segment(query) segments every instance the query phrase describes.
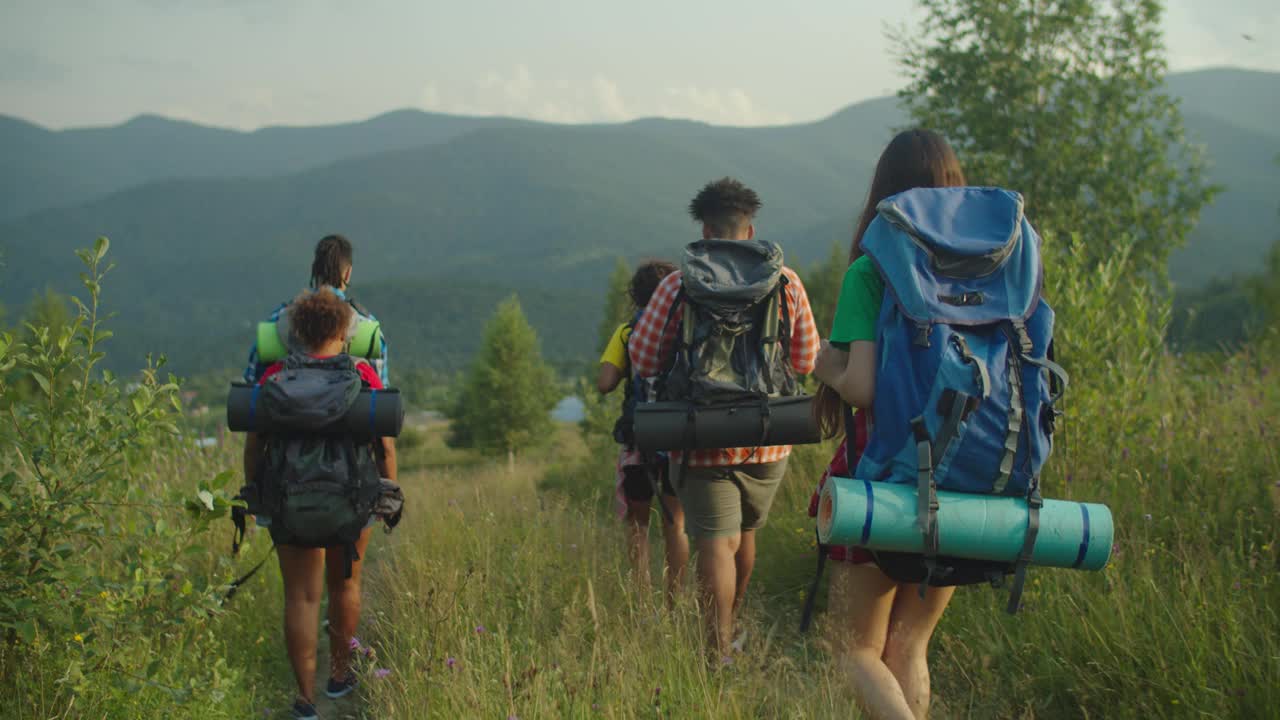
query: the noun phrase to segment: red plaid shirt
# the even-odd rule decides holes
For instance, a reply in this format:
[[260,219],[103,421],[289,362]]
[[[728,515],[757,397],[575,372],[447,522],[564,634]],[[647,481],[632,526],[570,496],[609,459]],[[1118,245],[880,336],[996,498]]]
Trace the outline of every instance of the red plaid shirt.
[[[677,271],[666,276],[656,289],[628,341],[629,355],[634,371],[642,377],[656,376],[670,367],[679,322],[666,323],[673,304],[681,288],[681,273]],[[806,291],[798,276],[791,269],[783,267],[783,272],[788,280],[786,298],[788,313],[791,320],[790,359],[792,369],[799,375],[811,373],[821,344]],[[695,450],[691,452],[688,465],[696,467],[711,467],[774,462],[786,458],[792,448],[788,446]],[[680,460],[682,453],[672,452],[673,459]]]

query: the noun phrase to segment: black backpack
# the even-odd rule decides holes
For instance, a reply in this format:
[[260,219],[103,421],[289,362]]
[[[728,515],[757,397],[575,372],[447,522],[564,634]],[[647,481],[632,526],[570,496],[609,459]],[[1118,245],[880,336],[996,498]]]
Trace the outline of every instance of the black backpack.
[[270,533],[274,544],[310,547],[346,546],[346,576],[350,577],[351,563],[358,559],[355,545],[373,513],[380,491],[380,479],[373,440],[356,437],[337,429],[364,384],[348,354],[326,359],[313,359],[300,354],[290,354],[282,371],[263,384],[258,411],[271,418],[273,426],[291,429],[265,435],[265,451],[258,467],[256,486],[249,489],[249,512],[271,517]]
[[789,361],[790,329],[782,251],[776,244],[760,241],[701,240],[687,246],[682,267],[682,290],[666,322],[670,323],[679,314],[680,330],[677,336],[673,364],[659,384],[658,395],[660,400],[685,400],[701,406],[715,403],[762,402],[769,398],[800,395],[800,390]]

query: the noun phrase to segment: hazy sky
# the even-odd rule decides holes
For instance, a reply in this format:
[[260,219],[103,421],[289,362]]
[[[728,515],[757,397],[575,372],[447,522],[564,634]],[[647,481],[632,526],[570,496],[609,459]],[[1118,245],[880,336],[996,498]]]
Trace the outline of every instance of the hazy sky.
[[[403,107],[471,114],[504,114],[567,122],[606,121],[661,115],[743,126],[818,119],[854,101],[891,92],[901,85],[884,28],[911,20],[912,5],[904,0],[631,0],[416,0],[0,0],[0,111],[53,127],[115,123],[145,112],[246,129],[275,124],[313,124],[355,120]],[[1166,25],[1171,64],[1174,70],[1223,65],[1280,70],[1280,0],[1170,0]]]

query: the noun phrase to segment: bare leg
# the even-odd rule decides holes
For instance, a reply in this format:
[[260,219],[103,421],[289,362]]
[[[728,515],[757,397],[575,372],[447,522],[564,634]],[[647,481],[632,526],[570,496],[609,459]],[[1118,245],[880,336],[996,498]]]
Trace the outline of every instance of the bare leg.
[[717,537],[700,537],[696,539],[698,553],[697,571],[704,613],[708,626],[709,636],[720,656],[727,656],[731,650],[734,599],[737,585],[735,556],[741,543],[741,534]]
[[625,519],[628,538],[628,556],[640,590],[647,591],[650,586],[650,575],[648,531],[650,519],[650,502],[628,500]]
[[324,554],[321,549],[279,545],[277,551],[285,591],[284,632],[287,652],[298,685],[300,698],[309,703],[314,702],[314,697],[319,611],[324,581]]
[[930,677],[927,662],[927,651],[930,638],[954,592],[954,587],[928,588],[923,601],[918,594],[918,587],[913,585],[900,585],[893,606],[883,661],[897,679],[906,700],[917,720],[926,719],[930,701]]
[[839,665],[848,676],[861,708],[872,720],[916,720],[897,679],[882,659],[887,639],[890,620],[898,585],[872,564],[854,565],[836,561],[832,566],[829,593],[830,634]]
[[685,521],[683,509],[676,497],[668,495],[661,495],[660,500],[666,507],[671,516],[672,522],[668,523],[664,514],[663,525],[665,564],[665,585],[667,605],[673,608],[675,598],[683,584],[684,577],[690,554],[689,540],[685,532]]
[[740,546],[734,556],[736,576],[735,592],[733,606],[735,612],[740,608],[754,567],[756,555],[755,530],[744,530],[741,534]]
[[350,670],[351,651],[350,642],[355,633],[362,606],[361,582],[365,556],[373,527],[365,529],[356,543],[356,549],[360,559],[352,563],[352,575],[349,579],[344,577],[345,549],[341,546],[326,547],[326,576],[329,599],[328,613],[330,640],[330,678],[343,680]]

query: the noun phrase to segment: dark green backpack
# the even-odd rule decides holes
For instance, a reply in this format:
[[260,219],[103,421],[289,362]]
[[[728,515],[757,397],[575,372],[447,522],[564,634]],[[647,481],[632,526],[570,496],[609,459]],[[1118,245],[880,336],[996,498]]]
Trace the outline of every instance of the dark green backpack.
[[371,517],[381,488],[373,441],[355,438],[349,433],[338,429],[347,410],[354,402],[363,384],[351,358],[346,355],[320,360],[293,353],[285,362],[285,368],[262,386],[259,411],[272,419],[273,425],[292,428],[265,436],[265,451],[257,472],[257,506],[249,509],[271,517],[270,533],[274,544],[319,547],[342,545],[347,548],[347,575],[356,556],[355,545]]
[[790,329],[782,251],[776,244],[760,241],[705,240],[688,244],[682,266],[682,288],[672,310],[680,323],[672,366],[659,382],[658,397],[662,400],[684,400],[699,405],[766,401],[769,397],[785,397],[801,394],[789,358]]

